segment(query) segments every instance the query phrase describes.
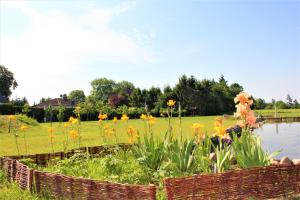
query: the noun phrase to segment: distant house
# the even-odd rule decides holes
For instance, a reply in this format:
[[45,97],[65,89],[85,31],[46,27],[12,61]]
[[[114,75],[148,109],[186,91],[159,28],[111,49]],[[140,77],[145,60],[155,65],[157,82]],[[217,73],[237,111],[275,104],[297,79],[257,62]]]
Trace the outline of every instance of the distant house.
[[45,110],[50,106],[53,108],[55,108],[61,106],[65,106],[67,108],[74,108],[76,104],[74,101],[69,100],[66,98],[54,98],[38,104],[33,107],[37,108],[41,108]]

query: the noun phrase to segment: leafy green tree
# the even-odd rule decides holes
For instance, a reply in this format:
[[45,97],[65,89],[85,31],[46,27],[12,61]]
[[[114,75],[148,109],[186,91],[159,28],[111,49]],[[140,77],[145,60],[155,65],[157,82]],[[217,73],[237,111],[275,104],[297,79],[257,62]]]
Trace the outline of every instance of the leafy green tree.
[[53,109],[51,105],[50,105],[46,108],[45,113],[45,122],[48,121],[50,121],[52,125],[53,119]]
[[66,110],[66,107],[62,105],[61,104],[58,108],[57,118],[60,123],[62,123],[64,119]]
[[5,67],[1,65],[0,66],[0,100],[2,99],[3,102],[7,102],[9,98],[12,93],[12,91],[11,90],[16,88],[18,85],[16,81],[12,72],[10,71]]
[[264,99],[260,98],[258,98],[254,100],[254,109],[265,109],[265,108],[267,105]]
[[166,108],[167,106],[166,102],[171,99],[177,99],[176,95],[173,90],[169,85],[168,85],[164,87],[163,90],[162,94],[160,95],[157,104],[156,102],[156,107],[157,109]]
[[28,115],[28,114],[31,110],[30,106],[27,102],[23,107],[22,112],[23,113],[26,115]]
[[100,100],[106,102],[107,102],[111,94],[113,94],[114,90],[115,90],[117,85],[115,81],[110,79],[102,78],[98,78],[100,79],[96,79],[91,82],[92,89],[91,94],[96,100]]
[[122,82],[118,82],[115,87],[114,92],[127,98],[129,98],[129,97],[134,90],[135,88],[134,84],[128,81],[120,81]]
[[74,101],[77,103],[80,103],[85,101],[85,97],[86,98],[83,90],[73,90],[69,93],[68,98],[69,100]]
[[97,111],[97,101],[94,96],[91,95],[87,97],[84,102],[79,104],[79,105],[81,108],[81,112],[86,115],[86,119],[89,120],[90,120],[92,115],[94,115]]
[[242,86],[237,83],[234,83],[229,86],[230,92],[232,97],[234,97],[238,94],[244,90]]
[[286,109],[288,107],[286,103],[282,101],[277,101],[276,104],[277,109]]
[[14,100],[13,98],[10,102],[12,105],[17,106],[25,106],[23,105],[28,104],[28,102],[26,98],[26,97],[21,98],[17,97],[16,96]]
[[201,93],[198,89],[198,84],[199,84],[197,80],[194,76],[186,77],[188,76],[184,75],[179,78],[179,79],[173,90],[175,97],[174,99],[180,102],[182,108],[186,109],[195,114],[195,112],[199,112],[200,105],[202,101],[201,98]]
[[300,108],[300,104],[298,103],[297,99],[294,99],[293,104],[295,109],[296,108]]
[[130,106],[135,107],[142,107],[146,104],[144,103],[145,101],[143,95],[142,97],[142,92],[140,88],[135,88],[132,92],[129,98],[129,102]]
[[293,105],[293,100],[290,95],[291,94],[287,94],[287,97],[286,98],[288,107],[290,107],[290,109]]
[[162,93],[160,88],[156,87],[151,87],[147,93],[148,93],[146,100],[145,98],[146,105],[147,105],[149,109],[154,109],[156,104],[156,101],[157,103],[160,96]]

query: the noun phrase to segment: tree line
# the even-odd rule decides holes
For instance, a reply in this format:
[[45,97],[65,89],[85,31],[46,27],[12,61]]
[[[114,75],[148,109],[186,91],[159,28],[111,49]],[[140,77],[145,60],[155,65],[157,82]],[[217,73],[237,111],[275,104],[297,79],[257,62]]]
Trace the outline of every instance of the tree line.
[[[182,114],[186,116],[201,115],[209,115],[232,114],[235,109],[235,105],[233,99],[239,92],[243,91],[243,87],[237,83],[228,83],[222,74],[218,80],[210,79],[205,79],[199,80],[193,76],[181,75],[174,87],[168,85],[162,88],[152,86],[150,89],[142,89],[136,86],[132,83],[128,81],[116,81],[105,78],[100,78],[94,79],[91,83],[91,90],[90,95],[86,96],[82,90],[74,90],[68,94],[61,94],[60,97],[66,99],[76,102],[77,105],[81,107],[82,114],[87,120],[96,118],[97,114],[101,112],[115,115],[119,115],[126,112],[136,117],[141,113],[149,112],[153,115],[157,116],[161,115],[165,112],[167,100],[172,99],[176,101],[175,116],[178,110],[180,104]],[[291,96],[287,94],[287,102],[273,100],[272,102],[268,103],[262,98],[254,99],[253,109],[261,109],[277,107],[278,109],[283,108],[300,108],[296,99],[293,100]],[[17,88],[17,82],[15,81],[11,72],[7,72],[3,75],[1,74],[0,80],[8,80],[11,82],[1,85],[0,95],[6,102],[11,93],[11,89]],[[28,105],[27,99],[25,98],[17,98],[10,100],[10,103],[17,106]],[[42,98],[39,103],[49,100],[51,98]],[[9,78],[2,78],[7,74]],[[6,68],[1,71],[8,71]]]

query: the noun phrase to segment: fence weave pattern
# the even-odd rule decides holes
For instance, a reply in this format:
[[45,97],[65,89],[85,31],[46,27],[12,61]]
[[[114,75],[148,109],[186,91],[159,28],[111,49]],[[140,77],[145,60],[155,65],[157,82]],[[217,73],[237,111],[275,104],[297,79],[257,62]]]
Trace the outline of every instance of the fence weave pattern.
[[219,174],[197,175],[189,177],[177,178],[168,178],[164,180],[168,200],[179,199],[247,199],[251,197],[257,199],[265,199],[290,196],[300,194],[300,165],[281,166],[273,166],[254,168],[227,172]]
[[2,158],[0,156],[0,166],[6,174],[9,181],[15,181],[21,189],[30,191],[35,187],[36,192],[57,198],[58,199],[69,199],[106,200],[138,200],[142,199],[149,200],[155,200],[156,196],[156,185],[141,185],[121,184],[108,182],[67,176],[55,173],[44,172],[31,169],[17,160],[20,159],[31,158],[37,165],[46,165],[52,159],[60,158],[61,159],[70,157],[78,152],[88,152],[92,155],[102,155],[110,153],[118,149],[128,149],[132,145],[124,144],[119,145],[111,146],[101,146],[76,149],[66,153],[61,152],[46,154],[27,155],[17,156],[13,156]]
[[142,199],[149,200],[154,200],[156,193],[156,187],[153,185],[146,186],[121,184],[112,183],[104,181],[99,181],[81,178],[70,177],[58,174],[38,171],[34,171],[35,185],[37,193],[43,193],[50,194],[54,197],[62,199],[87,199],[92,200],[97,199],[101,200],[114,199],[138,200]]
[[24,190],[29,190],[30,192],[32,188],[33,178],[33,170],[28,167],[17,160],[15,160],[15,171],[16,169],[15,180],[17,184],[18,184],[20,188]]
[[[61,174],[38,171],[31,169],[17,160],[30,157],[36,164],[45,165],[52,159],[59,159],[69,158],[77,152],[88,152],[92,155],[96,156],[110,153],[118,149],[128,149],[132,145],[120,144],[122,145],[91,147],[76,149],[66,153],[60,152],[49,154],[39,154],[33,155],[15,156],[0,158],[0,166],[7,175],[8,180],[15,181],[21,189],[30,191],[34,188],[37,193],[45,194],[60,199],[64,199],[111,200],[141,200],[156,200],[156,189],[155,185],[141,185],[121,184],[75,177],[66,176]],[[265,199],[290,196],[291,195],[300,195],[300,165],[290,165],[288,166],[276,165],[274,166],[262,167],[232,171],[219,174],[197,175],[180,178],[168,178],[164,180],[168,200],[179,199],[247,199],[251,197],[257,199]]]

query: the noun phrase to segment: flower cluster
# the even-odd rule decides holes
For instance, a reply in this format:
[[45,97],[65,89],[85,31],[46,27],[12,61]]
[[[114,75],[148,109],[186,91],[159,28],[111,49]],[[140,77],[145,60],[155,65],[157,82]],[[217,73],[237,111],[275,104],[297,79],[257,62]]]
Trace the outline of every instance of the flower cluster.
[[122,121],[128,121],[129,119],[129,117],[125,114],[123,114],[121,118]]
[[66,147],[68,144],[68,137],[67,131],[69,128],[69,135],[71,139],[72,139],[74,143],[74,148],[76,144],[76,141],[78,141],[78,146],[80,147],[81,140],[80,131],[80,114],[78,114],[80,110],[80,107],[77,108],[76,110],[78,111],[76,115],[78,117],[76,118],[75,118],[71,116],[69,119],[69,124],[64,124],[64,128],[66,129]]
[[104,127],[104,133],[109,137],[113,135],[114,135],[115,131],[115,128],[111,128],[107,123]]
[[26,125],[21,125],[20,128],[20,130],[25,132],[28,128],[28,126]]
[[214,129],[216,130],[215,135],[222,139],[229,138],[228,133],[227,135],[226,130],[224,126],[223,125],[223,118],[219,117],[217,117],[214,124]]
[[176,101],[171,99],[169,101],[168,99],[167,106],[171,107],[175,106]]
[[8,118],[9,121],[15,121],[16,120],[16,116],[14,115],[9,115]]
[[140,116],[140,119],[145,120],[150,124],[148,125],[152,125],[155,124],[157,119],[151,115],[147,115],[143,114]]
[[241,120],[237,122],[242,127],[257,127],[256,118],[254,113],[251,109],[250,107],[253,103],[253,101],[250,96],[246,93],[245,92],[241,92],[234,98],[234,102],[239,104],[236,105],[237,110],[234,114],[234,116],[239,119]]
[[71,138],[74,140],[79,136],[78,132],[75,130],[71,130],[69,133]]
[[202,128],[205,126],[199,123],[194,123],[192,126],[193,131],[195,139],[196,139],[197,143],[199,143],[202,138],[203,140],[205,136],[202,130]]
[[78,122],[78,118],[75,118],[71,116],[69,119],[69,122],[72,124],[77,124]]
[[134,128],[130,127],[129,127],[127,131],[129,138],[129,140],[128,140],[131,145],[133,143],[138,139],[139,135],[138,133]]
[[113,123],[116,124],[117,124],[118,120],[118,118],[116,117],[113,118]]
[[98,117],[99,121],[100,121],[104,120],[108,118],[108,115],[106,114],[99,114]]

